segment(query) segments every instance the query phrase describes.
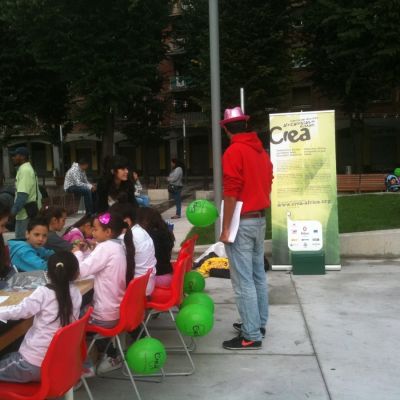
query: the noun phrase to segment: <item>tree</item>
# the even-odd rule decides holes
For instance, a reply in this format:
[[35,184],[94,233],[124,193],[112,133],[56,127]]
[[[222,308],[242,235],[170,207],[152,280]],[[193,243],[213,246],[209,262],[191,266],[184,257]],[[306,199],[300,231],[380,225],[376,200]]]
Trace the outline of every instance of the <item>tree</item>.
[[[224,0],[219,0],[220,26],[221,101],[224,108],[239,104],[239,88],[244,87],[246,98],[246,111],[252,115],[254,120],[264,125],[266,120],[265,107],[276,107],[282,95],[286,92],[288,83],[290,79],[290,65],[287,41],[288,19],[288,11],[287,1],[271,0],[267,2],[260,0],[256,0],[244,2]],[[209,110],[210,95],[208,0],[183,0],[184,16],[176,34],[185,36],[186,59],[189,66],[188,74],[192,77],[196,89],[194,97],[198,104],[205,110]]]
[[[73,2],[65,0],[21,0],[9,5],[16,25],[26,47],[31,49],[36,61],[64,77],[67,83],[68,96],[73,100],[72,110],[74,118],[87,125],[92,132],[102,137],[103,156],[110,155],[113,148],[115,119],[126,116],[136,121],[146,117],[135,113],[134,103],[140,103],[144,97],[155,98],[161,86],[161,78],[158,72],[158,65],[164,54],[164,49],[161,40],[161,31],[165,26],[168,13],[168,3],[162,0],[154,0],[150,2],[143,0],[97,0],[77,0]],[[149,129],[139,132],[128,132],[132,135],[142,135],[147,133]]]
[[308,40],[307,55],[312,73],[312,79],[322,92],[331,98],[336,99],[350,119],[352,131],[356,145],[357,163],[356,168],[359,173],[362,169],[362,142],[364,129],[362,115],[372,101],[381,98],[382,90],[390,91],[394,87],[398,87],[400,68],[400,45],[398,39],[400,32],[400,27],[398,22],[400,18],[400,0],[383,0],[366,2],[359,0],[318,0],[309,2],[304,14],[304,27]]
[[27,129],[40,130],[47,126],[58,124],[66,119],[68,111],[68,101],[66,83],[62,76],[52,69],[37,62],[33,53],[30,48],[26,46],[13,17],[10,13],[9,3],[3,0],[0,4],[0,115],[0,123],[3,135],[2,139],[5,143],[9,137],[23,126]]

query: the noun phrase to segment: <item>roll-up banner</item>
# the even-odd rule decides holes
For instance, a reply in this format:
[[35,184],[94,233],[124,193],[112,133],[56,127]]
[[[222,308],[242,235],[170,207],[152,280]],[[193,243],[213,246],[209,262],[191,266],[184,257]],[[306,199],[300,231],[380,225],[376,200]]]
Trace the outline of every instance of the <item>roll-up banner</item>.
[[334,110],[326,111],[270,114],[270,154],[274,169],[274,177],[271,196],[272,204],[272,269],[292,269],[291,257],[294,252],[324,252],[325,258],[325,270],[337,270],[341,268],[340,261],[337,204],[335,141],[335,123]]

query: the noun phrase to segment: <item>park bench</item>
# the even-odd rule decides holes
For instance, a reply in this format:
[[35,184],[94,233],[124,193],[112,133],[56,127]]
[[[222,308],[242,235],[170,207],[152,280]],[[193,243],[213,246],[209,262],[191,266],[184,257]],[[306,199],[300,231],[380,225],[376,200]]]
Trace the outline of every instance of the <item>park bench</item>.
[[337,174],[337,192],[351,192],[355,193],[370,192],[381,192],[386,190],[385,181],[386,174],[380,173],[373,174]]
[[362,174],[360,175],[360,179],[359,192],[379,192],[386,191],[385,179],[386,175],[386,174],[379,173],[377,174]]
[[337,177],[337,191],[340,192],[351,192],[355,193],[359,192],[360,182],[360,174],[338,174]]

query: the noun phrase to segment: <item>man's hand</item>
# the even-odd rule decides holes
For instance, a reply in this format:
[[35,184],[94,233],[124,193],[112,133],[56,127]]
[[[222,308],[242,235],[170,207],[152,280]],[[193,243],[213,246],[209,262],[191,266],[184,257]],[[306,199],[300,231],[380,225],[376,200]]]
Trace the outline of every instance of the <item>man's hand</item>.
[[227,230],[223,230],[221,233],[219,240],[220,241],[226,244],[229,243],[230,243],[229,240],[229,234],[230,234],[229,230],[225,229]]
[[94,192],[98,189],[97,188],[96,184],[93,184],[91,188],[91,191]]

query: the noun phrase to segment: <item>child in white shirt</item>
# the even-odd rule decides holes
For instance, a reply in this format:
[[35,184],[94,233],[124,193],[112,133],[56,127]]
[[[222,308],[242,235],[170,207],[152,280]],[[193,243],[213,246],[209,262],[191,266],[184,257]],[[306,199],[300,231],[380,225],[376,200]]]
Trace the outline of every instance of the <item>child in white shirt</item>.
[[146,290],[146,295],[151,295],[155,287],[156,273],[156,266],[157,260],[155,256],[155,250],[153,241],[149,234],[138,224],[136,222],[136,209],[131,203],[117,203],[109,209],[121,215],[131,230],[134,249],[134,256],[135,268],[134,277],[145,275],[151,268],[151,272]]
[[82,297],[78,288],[72,283],[79,274],[79,265],[77,260],[71,252],[61,251],[49,257],[48,264],[48,278],[50,283],[35,290],[30,296],[25,298],[19,305],[0,307],[0,319],[7,320],[16,320],[34,317],[32,326],[28,331],[18,351],[9,354],[0,360],[0,381],[23,382],[40,381],[40,369],[50,343],[58,329],[78,319]]

